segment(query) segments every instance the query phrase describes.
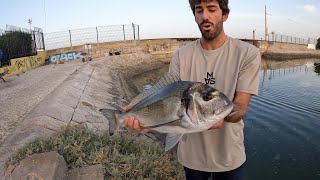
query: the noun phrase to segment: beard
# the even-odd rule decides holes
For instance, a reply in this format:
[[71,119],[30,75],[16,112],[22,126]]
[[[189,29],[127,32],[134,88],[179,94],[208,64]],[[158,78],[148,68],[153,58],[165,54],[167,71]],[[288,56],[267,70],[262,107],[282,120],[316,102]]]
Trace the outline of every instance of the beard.
[[[219,36],[222,31],[223,27],[223,22],[222,20],[217,22],[218,23],[214,24],[208,20],[204,20],[199,24],[198,25],[198,26],[201,32],[202,36],[205,40],[210,41],[215,39]],[[205,31],[201,26],[205,23],[210,23],[212,25],[212,29],[209,31]]]

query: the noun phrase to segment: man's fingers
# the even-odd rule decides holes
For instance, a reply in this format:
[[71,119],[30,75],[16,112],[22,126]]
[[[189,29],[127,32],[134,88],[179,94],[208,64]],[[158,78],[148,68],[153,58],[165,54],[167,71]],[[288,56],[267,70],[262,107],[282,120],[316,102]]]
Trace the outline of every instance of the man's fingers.
[[128,120],[127,126],[132,129],[134,124],[134,118],[133,117],[129,117]]
[[135,119],[133,121],[133,130],[137,131],[141,131],[141,126],[140,128],[139,121]]
[[146,134],[147,133],[150,131],[150,128],[143,128],[143,130]]
[[218,129],[222,127],[224,122],[224,119],[223,119],[219,121],[210,128],[209,129],[209,130],[214,129]]

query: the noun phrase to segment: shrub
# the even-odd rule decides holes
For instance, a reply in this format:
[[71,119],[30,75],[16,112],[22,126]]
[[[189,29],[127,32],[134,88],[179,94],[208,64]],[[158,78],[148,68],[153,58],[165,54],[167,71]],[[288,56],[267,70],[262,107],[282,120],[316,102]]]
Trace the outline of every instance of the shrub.
[[32,38],[31,34],[24,32],[15,31],[13,32],[8,32],[0,37],[0,50],[1,48],[4,54],[3,58],[1,58],[1,63],[4,64],[8,64],[11,58],[17,58],[25,56],[34,55],[33,41]]
[[317,40],[316,49],[320,49],[320,38]]

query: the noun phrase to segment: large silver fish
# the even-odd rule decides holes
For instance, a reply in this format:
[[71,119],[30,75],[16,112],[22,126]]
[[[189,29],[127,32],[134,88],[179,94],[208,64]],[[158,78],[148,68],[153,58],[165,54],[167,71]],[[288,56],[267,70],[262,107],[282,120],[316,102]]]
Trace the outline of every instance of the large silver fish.
[[126,117],[133,116],[137,118],[142,127],[147,127],[160,133],[167,133],[165,148],[166,151],[174,147],[184,134],[199,132],[207,130],[220,120],[221,120],[230,114],[233,108],[233,103],[220,91],[208,85],[198,82],[182,81],[178,81],[161,88],[156,92],[148,95],[141,100],[135,100],[129,104],[129,109],[126,113],[121,109],[115,110],[103,109],[99,110],[109,119],[109,132],[113,133]]

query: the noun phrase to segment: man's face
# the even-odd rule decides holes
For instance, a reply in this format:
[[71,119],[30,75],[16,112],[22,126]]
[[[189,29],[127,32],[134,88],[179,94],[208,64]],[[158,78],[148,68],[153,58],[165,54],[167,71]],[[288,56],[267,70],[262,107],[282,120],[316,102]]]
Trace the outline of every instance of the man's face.
[[202,37],[206,40],[213,40],[217,38],[220,34],[223,29],[223,24],[227,19],[228,15],[222,15],[222,11],[217,0],[214,0],[210,1],[204,1],[199,4],[195,4],[195,19],[202,34]]

